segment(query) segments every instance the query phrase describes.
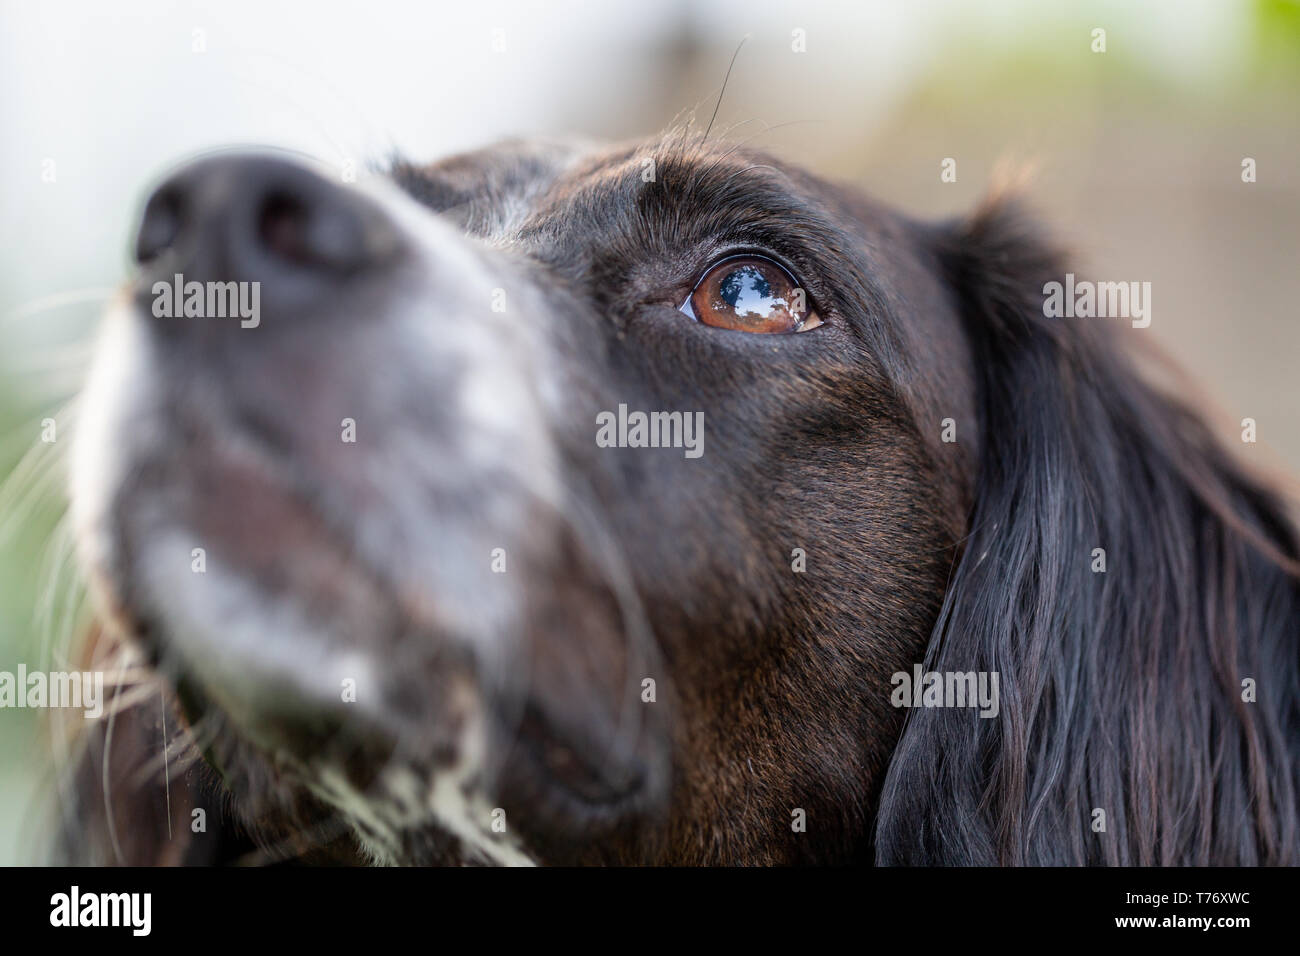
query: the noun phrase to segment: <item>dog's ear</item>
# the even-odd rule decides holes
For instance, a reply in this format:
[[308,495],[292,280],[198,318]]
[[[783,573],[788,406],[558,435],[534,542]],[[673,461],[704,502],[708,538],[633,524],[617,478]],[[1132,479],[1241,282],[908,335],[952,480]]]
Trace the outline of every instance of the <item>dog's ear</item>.
[[1232,462],[1195,415],[1140,381],[1123,346],[1144,330],[1118,331],[1116,319],[1044,317],[1045,283],[1065,280],[1063,263],[1014,205],[1002,202],[939,234],[938,251],[963,314],[981,381],[978,408],[979,473],[968,538],[926,653],[925,671],[997,673],[997,714],[959,707],[912,708],[884,784],[877,824],[877,860],[886,864],[1242,864],[1300,862],[1297,816],[1300,695],[1296,537],[1278,497]]

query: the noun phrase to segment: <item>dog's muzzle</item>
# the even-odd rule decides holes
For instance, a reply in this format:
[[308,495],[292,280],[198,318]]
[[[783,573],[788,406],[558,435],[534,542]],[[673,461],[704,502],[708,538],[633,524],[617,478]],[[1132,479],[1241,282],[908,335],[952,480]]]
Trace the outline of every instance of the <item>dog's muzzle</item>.
[[[555,324],[584,305],[547,286],[535,268],[507,251],[481,246],[389,186],[355,187],[274,155],[224,155],[190,164],[162,183],[146,204],[136,244],[140,275],[108,321],[83,403],[74,460],[74,514],[85,562],[105,602],[177,685],[193,719],[216,712],[259,752],[293,764],[310,784],[342,767],[350,797],[319,789],[343,805],[359,794],[390,799],[401,767],[402,826],[419,826],[430,814],[464,837],[467,826],[498,840],[492,810],[506,809],[513,832],[544,834],[615,820],[660,802],[666,786],[666,737],[638,692],[655,659],[632,597],[611,572],[590,502],[576,501],[563,436],[592,420],[567,402],[565,358],[552,346]],[[449,774],[476,799],[453,810],[438,781]]]

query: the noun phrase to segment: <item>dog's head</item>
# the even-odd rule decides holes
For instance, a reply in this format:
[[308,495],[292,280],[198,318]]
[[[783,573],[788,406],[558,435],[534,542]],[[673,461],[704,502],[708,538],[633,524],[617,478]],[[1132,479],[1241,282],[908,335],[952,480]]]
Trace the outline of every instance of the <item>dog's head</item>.
[[[1089,572],[1094,547],[1111,547],[1112,563],[1144,536],[1139,513],[1209,514],[1203,496],[1255,500],[1255,490],[1215,476],[1202,497],[1172,478],[1128,490],[1093,485],[1121,472],[1142,412],[1175,421],[1087,331],[1046,327],[1039,293],[1056,260],[1003,209],[951,226],[925,227],[764,156],[687,133],[621,149],[516,142],[421,168],[400,163],[382,185],[353,186],[275,156],[224,155],[199,161],[169,178],[148,201],[138,239],[139,278],[111,316],[81,415],[73,501],[85,558],[107,606],[167,679],[246,825],[267,840],[343,819],[366,855],[386,861],[777,861],[870,859],[882,790],[880,850],[892,858],[1029,859],[1033,840],[1003,831],[1036,808],[1045,834],[1067,818],[1041,794],[1070,784],[1049,759],[1038,777],[1023,765],[1036,718],[1059,717],[1070,746],[1067,689],[1106,670],[1087,649],[1097,626],[1131,634],[1153,623],[1151,613],[1101,614],[1123,600]],[[922,665],[1001,674],[1001,719],[971,710],[913,714],[905,741],[896,675]],[[1148,421],[1139,457],[1179,459],[1198,439]],[[1236,684],[1224,661],[1188,661],[1189,677]],[[1112,757],[1117,781],[1143,758],[1159,769],[1175,754]],[[948,833],[923,821],[943,803],[963,824]],[[1081,429],[1096,429],[1102,459],[1078,445]],[[1133,492],[1119,512],[1088,497]],[[1088,832],[1081,806],[1069,832]]]

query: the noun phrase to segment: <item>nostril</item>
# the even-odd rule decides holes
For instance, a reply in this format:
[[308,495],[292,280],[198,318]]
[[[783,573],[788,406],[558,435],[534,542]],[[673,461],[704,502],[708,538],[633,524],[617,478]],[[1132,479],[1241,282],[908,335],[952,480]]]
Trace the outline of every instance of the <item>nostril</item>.
[[306,238],[309,217],[305,206],[300,200],[283,193],[273,193],[263,201],[257,217],[257,228],[260,240],[265,248],[278,257],[296,263],[305,264],[313,258],[308,249]]
[[136,240],[135,255],[138,262],[143,264],[152,260],[172,245],[179,233],[181,217],[180,198],[173,190],[165,189],[157,192],[148,201]]
[[361,264],[366,258],[366,239],[360,218],[341,192],[317,196],[310,202],[295,193],[283,190],[271,190],[262,201],[257,214],[257,231],[264,249],[281,260],[297,265],[316,265],[339,271],[347,271]]
[[296,309],[304,313],[337,287],[329,283],[346,281],[370,268],[379,268],[396,258],[402,247],[400,234],[381,207],[357,191],[294,164],[266,156],[220,156],[200,160],[176,172],[151,195],[145,206],[134,243],[135,258],[143,268],[139,285],[142,305],[151,308],[155,274],[183,274],[186,281],[212,282],[249,281],[273,283],[259,292],[268,308],[286,313]]

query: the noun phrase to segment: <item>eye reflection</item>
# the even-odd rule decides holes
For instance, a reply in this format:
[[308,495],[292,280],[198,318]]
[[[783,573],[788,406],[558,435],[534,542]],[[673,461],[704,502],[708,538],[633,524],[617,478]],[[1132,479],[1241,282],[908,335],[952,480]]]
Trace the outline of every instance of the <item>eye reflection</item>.
[[785,269],[774,261],[757,256],[732,256],[717,262],[706,272],[681,308],[682,312],[704,324],[719,328],[762,334],[786,334],[806,331],[822,324],[822,320],[808,306],[805,292]]
[[755,265],[742,265],[731,271],[722,282],[719,288],[721,298],[741,316],[756,315],[765,318],[769,317],[775,308],[783,308],[787,306],[787,300],[773,296],[771,285]]

